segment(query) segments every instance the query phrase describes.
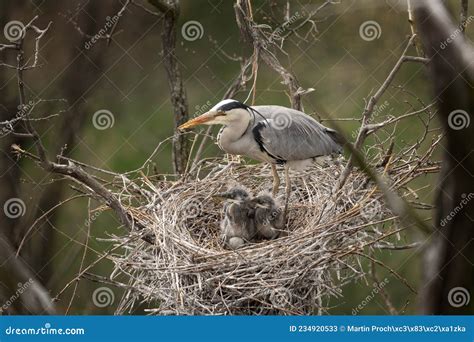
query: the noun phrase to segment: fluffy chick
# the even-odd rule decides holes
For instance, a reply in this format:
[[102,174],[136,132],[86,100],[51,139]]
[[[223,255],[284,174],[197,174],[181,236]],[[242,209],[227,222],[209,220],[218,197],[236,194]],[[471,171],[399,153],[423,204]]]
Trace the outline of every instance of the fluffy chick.
[[268,239],[273,239],[277,238],[280,234],[283,228],[284,224],[284,214],[282,209],[278,207],[276,203],[270,195],[264,194],[251,199],[254,204],[255,208],[254,222],[256,231],[259,238]]
[[252,240],[256,235],[256,230],[254,222],[255,211],[255,207],[248,193],[244,190],[240,188],[234,188],[227,192],[218,195],[218,197],[226,199],[224,206],[224,218],[221,223],[221,235],[227,246],[232,249],[236,249],[242,247],[247,242]]

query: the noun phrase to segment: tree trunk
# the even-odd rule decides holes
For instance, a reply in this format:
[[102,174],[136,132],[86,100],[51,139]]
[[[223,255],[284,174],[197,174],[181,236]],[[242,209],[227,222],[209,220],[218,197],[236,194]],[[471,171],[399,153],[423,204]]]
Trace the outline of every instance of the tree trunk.
[[429,66],[439,110],[439,119],[444,128],[446,138],[442,145],[444,152],[442,169],[437,190],[436,209],[433,234],[429,246],[424,255],[424,285],[421,291],[421,311],[425,314],[473,314],[474,300],[469,300],[474,294],[474,141],[474,121],[470,125],[474,111],[473,67],[474,57],[473,49],[449,18],[446,10],[439,0],[421,0],[416,3],[416,21],[427,56],[431,59]]

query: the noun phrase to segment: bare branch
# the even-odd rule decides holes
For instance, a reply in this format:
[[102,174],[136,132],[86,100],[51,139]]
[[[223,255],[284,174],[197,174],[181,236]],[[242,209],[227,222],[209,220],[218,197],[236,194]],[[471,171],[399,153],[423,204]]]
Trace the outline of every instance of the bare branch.
[[[368,131],[367,126],[370,120],[376,104],[385,92],[395,77],[396,74],[400,69],[403,63],[406,61],[407,53],[409,48],[412,44],[416,36],[412,36],[409,40],[404,49],[400,57],[394,66],[385,80],[373,96],[369,100],[366,105],[362,114],[362,124],[360,128],[356,139],[353,147],[357,150],[361,147],[367,136]],[[334,192],[337,192],[345,182],[350,172],[352,165],[353,161],[353,157],[351,156],[348,161],[346,167],[341,175],[338,184],[334,187]]]
[[250,6],[248,0],[238,0],[234,6],[237,23],[241,32],[242,38],[247,42],[252,45],[255,51],[255,55],[261,57],[264,62],[278,73],[282,77],[284,84],[288,87],[292,107],[298,110],[302,110],[301,95],[301,88],[298,81],[294,75],[285,68],[282,65],[275,55],[268,50],[266,37],[258,30],[257,25],[254,21]]

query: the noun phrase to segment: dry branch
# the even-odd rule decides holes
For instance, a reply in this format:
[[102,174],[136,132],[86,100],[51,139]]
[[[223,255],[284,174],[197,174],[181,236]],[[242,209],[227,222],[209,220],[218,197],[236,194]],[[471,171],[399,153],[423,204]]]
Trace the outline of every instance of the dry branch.
[[296,77],[283,66],[278,59],[269,49],[268,39],[260,31],[254,21],[249,2],[248,0],[238,0],[234,6],[237,23],[241,32],[242,38],[254,48],[254,55],[261,58],[264,62],[282,77],[284,83],[289,89],[291,104],[292,107],[298,110],[302,110],[301,95],[301,88]]

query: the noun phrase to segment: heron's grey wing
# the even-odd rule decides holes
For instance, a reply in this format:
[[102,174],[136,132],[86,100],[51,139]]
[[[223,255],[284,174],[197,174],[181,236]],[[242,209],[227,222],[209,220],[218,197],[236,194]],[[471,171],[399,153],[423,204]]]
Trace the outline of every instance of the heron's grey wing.
[[312,118],[301,112],[284,107],[272,106],[272,112],[266,111],[265,114],[266,120],[261,120],[256,123],[253,129],[254,136],[262,149],[278,161],[297,160],[303,160],[325,155],[341,152],[341,146],[337,141],[337,132],[322,125]]

